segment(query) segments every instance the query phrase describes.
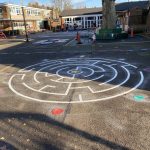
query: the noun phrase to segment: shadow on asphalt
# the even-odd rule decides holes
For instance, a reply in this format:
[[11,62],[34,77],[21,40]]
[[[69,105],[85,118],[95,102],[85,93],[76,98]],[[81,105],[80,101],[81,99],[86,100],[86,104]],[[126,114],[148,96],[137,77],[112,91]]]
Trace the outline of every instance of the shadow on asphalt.
[[[102,145],[105,147],[116,150],[128,150],[128,148],[115,143],[101,137],[96,136],[81,130],[65,124],[61,123],[42,114],[30,113],[7,112],[0,112],[0,119],[1,123],[2,123],[0,132],[1,136],[4,135],[7,141],[13,145],[18,149],[30,149],[57,150],[66,149],[64,148],[70,149],[74,149],[76,148],[72,146],[78,146],[82,149],[88,149],[90,150],[94,148],[92,146],[99,144],[97,145]],[[92,142],[89,146],[88,141]],[[14,149],[16,148],[12,149],[10,150],[16,150]],[[3,145],[5,145],[4,142]]]

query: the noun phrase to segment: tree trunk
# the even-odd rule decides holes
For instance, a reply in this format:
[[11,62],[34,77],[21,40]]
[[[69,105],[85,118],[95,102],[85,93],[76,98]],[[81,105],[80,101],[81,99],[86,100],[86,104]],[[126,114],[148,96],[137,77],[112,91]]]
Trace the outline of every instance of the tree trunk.
[[105,29],[114,29],[116,26],[116,17],[115,4],[115,0],[102,0],[103,12],[103,17],[102,28]]

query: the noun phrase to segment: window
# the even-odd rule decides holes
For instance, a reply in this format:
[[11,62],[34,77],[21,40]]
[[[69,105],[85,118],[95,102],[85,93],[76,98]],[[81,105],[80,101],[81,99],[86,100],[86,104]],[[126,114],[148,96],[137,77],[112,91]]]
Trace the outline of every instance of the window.
[[22,13],[21,12],[20,8],[16,8],[16,12],[18,15]]
[[77,17],[79,18],[75,18],[75,21],[80,21],[81,19],[81,17]]
[[0,14],[2,14],[2,8],[0,8]]
[[94,20],[96,18],[94,17],[88,17],[88,20]]
[[31,15],[31,11],[29,10],[27,10],[27,14],[30,15]]

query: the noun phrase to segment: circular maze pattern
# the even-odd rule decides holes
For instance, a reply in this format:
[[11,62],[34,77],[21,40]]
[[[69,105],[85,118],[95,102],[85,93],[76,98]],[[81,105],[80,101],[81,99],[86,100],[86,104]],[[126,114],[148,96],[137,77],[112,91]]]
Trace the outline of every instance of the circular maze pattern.
[[44,60],[36,64],[32,65],[20,70],[9,79],[9,88],[15,93],[20,96],[25,98],[25,99],[43,102],[60,103],[76,103],[91,102],[98,101],[107,100],[121,96],[130,92],[134,90],[139,87],[142,83],[144,79],[143,73],[135,66],[120,60],[115,60],[100,58],[67,58],[69,59],[49,60]]

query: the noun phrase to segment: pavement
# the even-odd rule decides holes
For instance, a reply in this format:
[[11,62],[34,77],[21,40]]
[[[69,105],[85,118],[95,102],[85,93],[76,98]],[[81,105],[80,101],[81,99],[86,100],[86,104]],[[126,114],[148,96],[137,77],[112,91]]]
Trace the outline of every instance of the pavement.
[[18,149],[25,150],[106,150],[112,149],[115,150],[148,150],[150,146],[150,79],[149,75],[150,71],[150,42],[148,39],[125,43],[119,42],[100,43],[75,45],[66,45],[73,40],[76,33],[53,33],[45,32],[47,33],[36,34],[30,37],[32,40],[28,43],[21,41],[6,41],[0,44],[0,135],[0,150],[14,150]]

